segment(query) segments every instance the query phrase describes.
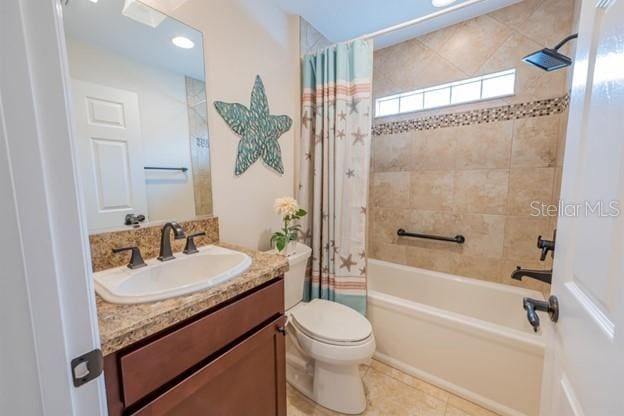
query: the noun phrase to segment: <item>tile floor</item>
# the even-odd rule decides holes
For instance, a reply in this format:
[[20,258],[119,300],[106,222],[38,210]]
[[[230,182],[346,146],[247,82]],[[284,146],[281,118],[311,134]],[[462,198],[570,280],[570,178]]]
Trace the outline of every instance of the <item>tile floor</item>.
[[[368,406],[364,414],[368,416],[498,416],[498,415],[479,406],[432,385],[415,378],[375,360],[371,360],[370,364],[361,367],[367,392]],[[324,408],[307,399],[289,385],[287,389],[288,405],[288,416],[331,416],[340,414]]]

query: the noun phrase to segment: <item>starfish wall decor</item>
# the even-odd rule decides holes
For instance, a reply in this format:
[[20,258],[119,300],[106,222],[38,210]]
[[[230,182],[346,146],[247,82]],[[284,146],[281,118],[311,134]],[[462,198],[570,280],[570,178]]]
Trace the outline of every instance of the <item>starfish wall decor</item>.
[[268,102],[265,92],[263,82],[258,74],[251,95],[250,108],[238,103],[226,103],[218,100],[214,104],[218,112],[230,127],[240,137],[234,175],[238,176],[245,172],[251,165],[261,158],[266,165],[280,174],[284,173],[280,146],[277,139],[292,127],[292,119],[286,115],[270,115]]

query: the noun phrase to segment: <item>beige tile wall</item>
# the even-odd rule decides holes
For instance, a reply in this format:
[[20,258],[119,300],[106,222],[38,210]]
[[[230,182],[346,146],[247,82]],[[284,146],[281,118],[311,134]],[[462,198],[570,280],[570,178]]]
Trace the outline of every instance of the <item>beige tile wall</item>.
[[[575,0],[524,0],[516,4],[462,23],[386,48],[375,51],[373,88],[375,97],[385,96],[512,68],[517,68],[517,93],[513,98],[490,101],[489,106],[499,105],[503,103],[532,101],[543,98],[559,97],[566,92],[568,70],[548,73],[519,61],[527,54],[545,47],[551,47],[575,30]],[[570,54],[574,45],[573,41],[562,48],[563,53]],[[479,105],[465,105],[457,108],[478,109]]]
[[195,215],[212,215],[212,188],[210,154],[209,134],[207,120],[207,110],[206,89],[205,82],[187,76],[185,78],[189,127],[189,135],[192,163],[195,209]]
[[[552,261],[538,262],[537,235],[550,237],[557,221],[553,217],[531,217],[531,201],[554,203],[558,200],[567,114],[551,114],[546,116],[457,127],[450,127],[375,136],[373,142],[369,229],[369,250],[371,257],[470,277],[533,288],[546,292],[548,287],[532,279],[519,283],[509,278],[516,265],[532,268],[551,268]],[[430,112],[420,112],[399,117],[375,119],[375,123],[425,116],[563,96],[567,91],[567,70],[547,73],[522,63],[520,57],[545,46],[552,46],[573,31],[574,0],[525,0],[520,3],[457,25],[375,52],[374,67],[374,91],[376,97],[402,92],[514,67],[518,70],[517,93],[514,97]],[[396,237],[398,227],[411,231],[448,235],[463,234],[467,240],[464,245]]]

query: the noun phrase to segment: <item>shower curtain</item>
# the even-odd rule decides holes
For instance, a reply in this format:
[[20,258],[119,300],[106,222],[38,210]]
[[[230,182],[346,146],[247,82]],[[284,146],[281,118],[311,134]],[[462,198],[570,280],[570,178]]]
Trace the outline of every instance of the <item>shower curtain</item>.
[[372,41],[353,41],[332,46],[312,55],[305,55],[303,62],[302,133],[299,194],[299,202],[309,213],[302,225],[304,242],[312,247],[312,265],[308,272],[304,297],[307,301],[316,298],[335,301],[349,306],[364,314],[366,310],[366,255],[365,251],[367,202],[371,138],[371,109]]

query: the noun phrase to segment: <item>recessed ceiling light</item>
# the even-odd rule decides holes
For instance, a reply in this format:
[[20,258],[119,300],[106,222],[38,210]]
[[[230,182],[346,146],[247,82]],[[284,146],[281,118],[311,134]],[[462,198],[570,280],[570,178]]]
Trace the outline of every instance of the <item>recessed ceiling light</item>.
[[99,1],[97,0],[88,0],[93,3],[97,3]]
[[438,7],[438,8],[447,6],[455,2],[457,0],[432,0],[432,4],[434,7]]
[[185,49],[190,49],[194,47],[194,42],[188,38],[183,36],[178,36],[171,39],[172,43],[176,46]]

